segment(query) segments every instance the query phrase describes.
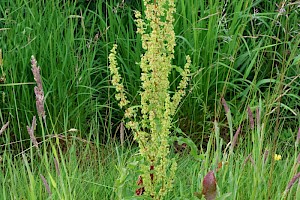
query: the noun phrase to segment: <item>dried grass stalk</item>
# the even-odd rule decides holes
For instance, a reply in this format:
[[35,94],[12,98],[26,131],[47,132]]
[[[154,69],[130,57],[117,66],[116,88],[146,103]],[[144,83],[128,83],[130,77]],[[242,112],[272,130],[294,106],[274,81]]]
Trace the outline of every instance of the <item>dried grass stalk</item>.
[[6,124],[4,124],[0,130],[0,135],[6,130],[9,124],[9,120]]

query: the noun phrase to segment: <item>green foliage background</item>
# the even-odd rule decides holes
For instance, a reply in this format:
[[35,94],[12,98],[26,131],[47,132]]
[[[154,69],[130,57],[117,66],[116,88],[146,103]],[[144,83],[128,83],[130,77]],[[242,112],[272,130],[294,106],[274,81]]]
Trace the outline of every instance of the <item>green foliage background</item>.
[[[31,123],[32,116],[36,115],[35,100],[33,89],[35,85],[31,71],[30,58],[34,54],[41,69],[46,100],[45,104],[47,119],[47,135],[56,134],[70,135],[91,140],[99,145],[119,142],[119,126],[123,115],[114,98],[114,89],[110,83],[107,58],[113,44],[118,43],[118,57],[125,85],[131,102],[138,101],[140,70],[138,64],[142,51],[140,39],[135,32],[134,9],[143,10],[141,1],[128,0],[124,1],[111,0],[107,1],[62,0],[45,1],[23,0],[0,0],[0,47],[3,52],[3,69],[0,69],[0,77],[6,79],[0,83],[0,126],[10,120],[9,132],[0,137],[0,144],[18,143],[8,146],[2,145],[3,152],[8,150],[16,153],[29,147],[29,136],[25,127]],[[212,135],[215,119],[219,122],[220,136],[225,143],[229,142],[230,132],[242,125],[241,139],[251,146],[247,109],[248,105],[253,112],[262,105],[263,110],[261,120],[266,126],[264,136],[268,147],[276,146],[284,154],[297,152],[294,145],[300,122],[300,64],[299,3],[295,1],[260,0],[230,1],[226,0],[220,1],[178,0],[175,27],[177,37],[174,63],[184,66],[186,54],[192,57],[192,79],[188,94],[180,106],[174,120],[175,133],[179,136],[190,137],[200,149],[210,147],[209,139]],[[225,98],[231,110],[232,118],[232,130],[228,124],[221,102],[221,97]],[[171,90],[175,90],[179,74],[174,71],[170,77],[172,83]],[[287,162],[281,167],[290,172],[292,164]],[[125,137],[129,145],[133,139],[128,131]],[[36,136],[41,137],[44,133],[38,125]],[[11,176],[17,162],[11,161]],[[71,128],[79,129],[78,133],[68,133]],[[185,194],[177,184],[177,194]],[[74,162],[69,168],[75,170],[78,163]],[[220,186],[235,188],[223,182]],[[112,149],[108,154],[118,157]],[[249,147],[241,146],[241,153]],[[70,155],[76,156],[76,149]],[[111,176],[110,184],[116,177]],[[118,166],[122,166],[122,162],[118,160]],[[181,163],[183,170],[186,164]],[[21,192],[15,189],[14,194]],[[190,173],[198,176],[195,171]],[[108,164],[107,169],[113,168]],[[252,172],[247,173],[251,178]],[[246,186],[247,179],[243,179]],[[237,179],[240,175],[234,174]]]
[[[136,64],[142,52],[140,40],[136,34],[133,15],[133,9],[143,10],[140,1],[28,1],[1,1],[1,46],[4,56],[4,71],[6,75],[6,85],[2,84],[1,89],[6,95],[1,105],[2,122],[10,120],[19,125],[14,131],[19,139],[25,137],[22,129],[35,113],[33,87],[33,77],[30,70],[30,56],[35,54],[41,68],[46,96],[47,113],[53,132],[58,132],[78,126],[84,136],[92,123],[100,122],[98,132],[106,142],[111,136],[111,126],[117,126],[122,114],[115,105],[107,71],[107,54],[113,43],[117,42],[120,47],[119,58],[125,78],[125,84],[132,99],[135,99],[139,89],[139,68]],[[231,105],[232,113],[241,113],[235,116],[235,126],[244,121],[246,106],[256,107],[261,98],[269,115],[265,117],[272,122],[279,117],[283,123],[283,127],[295,130],[299,124],[299,76],[299,35],[299,28],[297,24],[299,13],[297,6],[290,3],[285,6],[285,12],[279,13],[279,6],[276,2],[254,1],[224,1],[220,2],[204,1],[177,1],[177,10],[175,28],[177,36],[176,58],[175,63],[183,65],[185,55],[191,54],[194,74],[189,94],[183,103],[177,117],[179,124],[185,131],[196,139],[200,139],[204,134],[209,134],[209,127],[214,118],[223,119],[224,114],[221,110],[220,98],[224,97]],[[171,78],[174,84],[171,89],[175,89],[177,75],[174,71]],[[280,104],[280,112],[269,113]],[[11,87],[10,83],[21,83]],[[269,136],[274,131],[270,128]],[[277,98],[282,94],[282,98]]]

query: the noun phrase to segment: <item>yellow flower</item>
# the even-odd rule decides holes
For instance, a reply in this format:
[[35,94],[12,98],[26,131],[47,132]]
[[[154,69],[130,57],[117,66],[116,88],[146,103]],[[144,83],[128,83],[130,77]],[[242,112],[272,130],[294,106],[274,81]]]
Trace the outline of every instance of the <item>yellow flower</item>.
[[282,156],[278,154],[275,154],[274,156],[274,160],[277,161],[281,160],[282,158]]

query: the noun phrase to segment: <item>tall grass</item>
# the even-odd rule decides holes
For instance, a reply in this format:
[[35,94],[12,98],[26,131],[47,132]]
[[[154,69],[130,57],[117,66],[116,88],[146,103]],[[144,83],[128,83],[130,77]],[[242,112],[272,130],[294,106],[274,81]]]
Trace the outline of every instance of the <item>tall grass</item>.
[[[268,109],[268,113],[272,112],[275,107],[280,107],[280,118],[289,117],[293,122],[289,125],[297,123],[299,111],[296,105],[298,97],[286,91],[290,87],[296,86],[296,81],[290,82],[294,78],[298,80],[299,65],[292,65],[295,55],[299,55],[299,28],[296,24],[298,12],[290,2],[285,4],[286,13],[278,13],[277,1],[266,2],[262,1],[223,1],[219,3],[211,1],[179,1],[178,16],[178,51],[181,55],[187,52],[193,52],[194,57],[195,72],[201,69],[194,80],[192,87],[193,91],[183,106],[184,115],[187,119],[183,123],[189,123],[192,130],[197,133],[202,130],[216,116],[220,117],[220,100],[222,96],[231,101],[235,105],[232,112],[245,113],[247,104],[254,105],[258,103],[258,99],[262,98]],[[273,121],[277,116],[270,114],[267,120]],[[238,123],[243,120],[240,114],[234,121]],[[280,95],[284,94],[283,98],[277,99]],[[271,136],[272,130],[266,134]],[[197,121],[197,124],[191,122]]]
[[[125,130],[125,146],[119,146],[120,124],[123,114],[114,99],[114,91],[110,85],[107,58],[113,43],[118,42],[118,58],[128,93],[131,102],[135,103],[138,99],[140,71],[136,64],[140,59],[142,51],[140,39],[136,34],[133,10],[144,10],[141,1],[73,1],[69,0],[59,1],[6,0],[0,2],[0,46],[3,56],[3,63],[0,67],[0,128],[9,120],[9,126],[0,136],[0,180],[1,186],[0,199],[114,199],[118,184],[120,172],[127,173],[124,167],[132,160],[136,152],[135,145],[129,132]],[[300,124],[299,111],[300,89],[299,41],[299,3],[295,1],[226,1],[218,1],[178,0],[175,27],[176,39],[175,62],[180,66],[184,65],[186,55],[192,55],[192,82],[187,96],[178,110],[174,124],[174,135],[192,138],[205,160],[199,161],[195,160],[188,150],[184,153],[174,153],[179,163],[173,193],[169,194],[168,199],[196,199],[194,193],[201,193],[202,181],[206,173],[212,169],[217,169],[218,164],[223,161],[224,165],[216,174],[219,196],[223,199],[299,199],[299,185],[296,181],[285,197],[284,192],[290,180],[297,174],[299,166],[298,154],[300,149],[295,141]],[[43,144],[40,157],[31,143],[26,127],[31,125],[32,117],[36,115],[34,88],[35,84],[30,65],[30,58],[34,54],[40,66],[45,97],[46,125],[39,123],[34,133],[39,144]],[[123,180],[128,196],[133,195],[137,186],[133,177]],[[248,105],[256,120],[256,110],[260,110],[260,123],[256,122],[253,130],[249,121]],[[241,128],[237,143],[232,151],[227,150],[239,125]],[[171,90],[175,90],[179,74],[173,71],[171,79]],[[221,97],[226,100],[230,111],[230,115],[222,109]],[[275,153],[282,155],[282,160],[276,161],[272,158]],[[55,166],[54,158],[59,164],[60,176]],[[269,150],[269,156],[264,162],[264,153]],[[53,196],[50,197],[46,188],[47,183]],[[42,175],[47,182],[43,182]]]

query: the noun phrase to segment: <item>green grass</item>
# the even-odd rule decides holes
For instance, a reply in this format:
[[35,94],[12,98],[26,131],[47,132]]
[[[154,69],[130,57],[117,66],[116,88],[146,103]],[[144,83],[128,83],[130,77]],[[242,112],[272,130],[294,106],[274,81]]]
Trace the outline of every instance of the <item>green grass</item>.
[[[24,156],[20,155],[13,156],[9,153],[4,153],[3,157],[1,179],[2,190],[1,199],[51,199],[46,191],[45,187],[40,177],[40,173],[45,177],[51,189],[53,199],[115,199],[114,189],[116,190],[121,189],[123,194],[134,197],[134,193],[137,176],[128,176],[125,174],[136,174],[127,169],[125,172],[125,166],[131,166],[136,155],[136,148],[131,149],[109,146],[100,146],[70,138],[64,145],[69,147],[64,149],[53,140],[52,148],[47,151],[48,163],[36,156],[35,149],[30,149]],[[168,199],[196,199],[194,193],[202,191],[202,179],[209,170],[217,168],[218,163],[223,161],[224,165],[216,174],[219,196],[228,199],[268,199],[268,197],[275,199],[281,199],[288,183],[297,171],[299,164],[294,154],[279,151],[275,152],[283,156],[282,160],[276,161],[270,156],[264,161],[264,149],[259,152],[259,146],[264,145],[259,142],[254,146],[248,145],[246,149],[241,143],[232,153],[222,150],[223,140],[217,141],[219,133],[216,131],[211,137],[206,151],[203,149],[204,161],[198,161],[187,152],[178,154],[171,154],[178,159],[178,168],[173,191],[168,195]],[[286,199],[294,199],[298,195],[297,188],[298,182],[296,182]],[[59,174],[55,167],[54,157],[58,160]],[[245,161],[247,156],[251,153],[254,163],[249,160]],[[126,177],[121,178],[118,174],[122,174]],[[123,180],[122,184],[117,183]],[[51,140],[46,141],[48,144]],[[216,141],[217,145],[213,145]]]
[[[1,186],[0,199],[116,199],[118,194],[126,196],[134,196],[138,174],[134,169],[137,150],[129,131],[125,131],[125,147],[120,146],[120,124],[124,113],[118,108],[114,95],[115,90],[110,83],[107,57],[113,44],[118,43],[118,60],[131,103],[139,100],[140,83],[139,78],[140,72],[138,64],[142,51],[140,37],[136,35],[133,12],[136,9],[143,10],[141,1],[74,1],[66,0],[62,1],[2,0],[0,4],[0,47],[3,53],[3,64],[0,69],[0,128],[9,120],[9,128],[0,136],[0,180]],[[227,163],[216,174],[220,199],[263,199],[293,199],[300,198],[298,181],[285,198],[283,194],[289,182],[299,171],[297,133],[300,123],[299,103],[300,99],[299,2],[285,1],[285,12],[279,13],[280,2],[274,0],[244,1],[218,1],[178,0],[175,25],[177,43],[174,62],[180,66],[184,65],[186,55],[192,55],[192,78],[189,90],[174,119],[174,130],[173,135],[191,138],[198,148],[198,152],[204,156],[204,160],[198,161],[189,152],[173,154],[178,160],[178,168],[173,191],[169,193],[168,199],[195,199],[194,192],[201,192],[203,178],[208,171],[217,167],[218,163],[222,161]],[[31,124],[32,117],[36,114],[34,88],[35,84],[30,65],[31,55],[35,55],[41,70],[45,95],[46,125],[39,119],[35,134],[39,143],[40,155],[31,143],[26,127]],[[255,126],[252,130],[247,111],[249,105],[256,121],[256,109],[260,109],[260,122],[255,122]],[[226,147],[241,124],[241,130],[236,147],[232,149]],[[174,71],[170,76],[172,92],[178,83],[178,74]],[[222,96],[226,99],[231,112],[226,114],[221,103]],[[51,189],[52,197],[48,194],[40,175],[44,176]],[[275,153],[282,155],[282,160],[276,162],[272,157]],[[250,153],[256,165],[244,161]],[[54,158],[59,162],[60,176],[55,167]],[[267,149],[271,155],[264,163],[264,154]],[[54,136],[62,135],[60,140]],[[68,131],[76,128],[77,132]]]

